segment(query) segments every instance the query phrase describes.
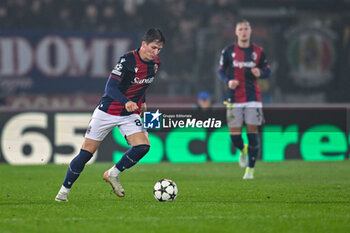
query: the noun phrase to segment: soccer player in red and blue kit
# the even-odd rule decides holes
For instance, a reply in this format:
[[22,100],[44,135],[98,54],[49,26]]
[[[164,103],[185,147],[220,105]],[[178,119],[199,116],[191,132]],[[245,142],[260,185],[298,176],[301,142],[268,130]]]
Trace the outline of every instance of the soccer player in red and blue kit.
[[71,161],[62,186],[55,199],[57,201],[67,201],[70,190],[72,186],[84,168],[86,163],[90,160],[102,141],[113,128],[117,126],[122,134],[126,139],[128,144],[132,146],[114,166],[105,172],[103,177],[111,186],[115,194],[120,197],[125,197],[125,192],[119,181],[119,177],[120,173],[136,164],[149,151],[150,145],[147,132],[144,128],[140,116],[141,113],[146,110],[145,96],[145,92],[148,87],[154,80],[159,67],[161,63],[158,55],[165,42],[165,38],[160,30],[152,28],[146,32],[142,41],[141,47],[122,56],[110,75],[107,81],[104,94],[99,104],[93,114],[87,130],[85,134],[85,138],[79,154]]
[[[232,142],[235,147],[241,150],[239,161],[239,165],[246,170],[242,179],[254,179],[254,169],[257,155],[259,151],[260,147],[259,143],[258,126],[262,124],[263,120],[262,106],[260,89],[257,83],[257,79],[267,78],[270,75],[271,71],[266,59],[265,54],[262,48],[250,42],[252,30],[249,22],[243,19],[236,22],[235,33],[237,37],[237,42],[226,47],[222,52],[220,60],[220,65],[218,71],[218,76],[228,88],[227,105],[227,122]],[[246,125],[248,139],[249,143],[245,145],[241,136],[243,123]]]

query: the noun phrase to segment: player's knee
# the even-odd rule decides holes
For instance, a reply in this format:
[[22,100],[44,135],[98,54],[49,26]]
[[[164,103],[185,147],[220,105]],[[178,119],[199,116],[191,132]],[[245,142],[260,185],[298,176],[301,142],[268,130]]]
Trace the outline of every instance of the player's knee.
[[255,148],[253,147],[258,147],[259,145],[259,138],[257,133],[248,133],[247,136],[248,136],[249,146]]
[[234,134],[236,135],[231,135],[231,139],[235,146],[237,144],[243,143],[243,140],[241,134]]
[[79,154],[71,161],[70,165],[70,169],[75,173],[81,173],[84,168],[86,163],[91,159],[93,155],[88,151],[81,149]]

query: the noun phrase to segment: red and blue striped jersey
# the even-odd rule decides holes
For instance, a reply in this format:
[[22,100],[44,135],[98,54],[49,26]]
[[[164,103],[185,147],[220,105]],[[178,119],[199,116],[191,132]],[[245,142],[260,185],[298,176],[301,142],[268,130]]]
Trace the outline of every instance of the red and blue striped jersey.
[[142,102],[145,102],[145,91],[154,80],[159,68],[161,64],[160,58],[157,56],[155,60],[148,62],[142,60],[139,54],[139,49],[127,53],[122,56],[111,73],[107,82],[105,92],[99,104],[98,108],[103,111],[112,115],[121,116],[129,115],[134,113],[139,114],[139,110],[132,112],[128,112],[125,107],[125,103],[131,100],[131,101],[136,102],[140,110]]
[[220,59],[220,64],[218,72],[219,77],[223,80],[223,82],[227,85],[229,81],[234,79],[239,81],[239,84],[235,90],[228,88],[227,101],[233,103],[240,103],[244,102],[257,101],[261,102],[261,94],[260,89],[257,83],[257,78],[251,73],[251,68],[256,67],[260,69],[261,73],[260,78],[265,78],[269,76],[271,71],[266,59],[265,54],[262,48],[252,43],[248,48],[243,48],[239,47],[237,43],[227,46],[222,52]]

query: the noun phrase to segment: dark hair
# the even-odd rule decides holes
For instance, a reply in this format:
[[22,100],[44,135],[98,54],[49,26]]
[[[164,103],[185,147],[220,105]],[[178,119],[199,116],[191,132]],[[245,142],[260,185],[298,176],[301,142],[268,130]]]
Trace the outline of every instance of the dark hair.
[[161,29],[155,28],[150,28],[145,34],[143,38],[143,42],[144,41],[148,44],[152,42],[157,41],[157,42],[165,44],[165,38],[163,34],[160,30]]
[[239,24],[244,23],[248,24],[250,27],[250,24],[248,20],[243,18],[239,18],[241,19],[236,20],[235,25],[236,28]]

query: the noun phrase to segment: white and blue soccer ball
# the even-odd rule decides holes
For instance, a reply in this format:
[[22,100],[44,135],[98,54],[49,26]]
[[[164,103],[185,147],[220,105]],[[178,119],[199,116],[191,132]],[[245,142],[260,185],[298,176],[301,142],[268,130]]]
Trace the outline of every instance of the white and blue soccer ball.
[[173,201],[177,197],[178,191],[177,184],[176,186],[175,182],[169,179],[161,179],[154,185],[154,189],[153,192],[154,196],[157,200],[162,202],[166,201],[169,202]]

